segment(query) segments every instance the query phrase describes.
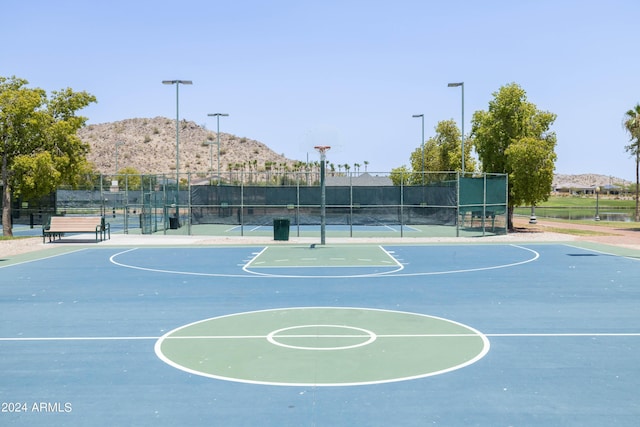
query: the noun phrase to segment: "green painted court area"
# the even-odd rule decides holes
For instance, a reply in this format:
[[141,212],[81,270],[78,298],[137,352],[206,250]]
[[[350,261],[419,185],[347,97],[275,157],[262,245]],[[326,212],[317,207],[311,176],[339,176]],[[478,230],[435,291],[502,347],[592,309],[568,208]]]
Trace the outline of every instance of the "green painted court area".
[[[186,239],[130,239],[128,244],[47,244],[38,256],[0,257],[0,368],[6,413],[0,412],[0,425],[49,426],[94,425],[179,426],[449,426],[637,426],[640,415],[638,400],[640,337],[639,251],[622,256],[606,248],[577,243],[486,242],[407,245],[331,244],[313,248],[301,243],[262,245],[205,245]],[[17,411],[41,402],[53,408],[71,408],[70,412],[50,414]]]
[[208,319],[178,328],[164,335],[155,345],[156,354],[167,363],[177,368],[197,375],[233,381],[276,385],[340,386],[390,382],[425,377],[455,370],[473,363],[483,357],[489,351],[489,343],[486,337],[477,330],[451,320],[405,312],[356,308],[338,308],[306,307],[250,312]]
[[262,251],[245,267],[249,268],[292,267],[388,267],[398,266],[398,261],[380,246],[349,246],[346,251],[344,246],[319,246],[269,246]]

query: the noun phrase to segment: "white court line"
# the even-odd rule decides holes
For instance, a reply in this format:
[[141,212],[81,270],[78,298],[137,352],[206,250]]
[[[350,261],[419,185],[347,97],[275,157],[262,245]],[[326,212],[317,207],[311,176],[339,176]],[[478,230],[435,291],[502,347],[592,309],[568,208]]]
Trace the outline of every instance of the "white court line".
[[[257,252],[254,257],[245,264],[241,269],[250,275],[260,277],[285,278],[302,278],[306,279],[321,278],[346,278],[377,277],[397,274],[404,269],[404,265],[400,262],[388,251],[382,245],[378,245],[379,249],[391,259],[388,264],[356,265],[344,265],[338,266],[326,265],[318,266],[314,265],[308,266],[286,266],[289,268],[302,270],[307,269],[327,268],[336,269],[347,268],[356,269],[387,268],[392,267],[395,263],[396,268],[391,271],[361,274],[341,275],[303,275],[281,274],[274,274],[263,272],[273,269],[283,268],[276,265],[259,265],[263,263],[258,260],[260,256],[269,249],[269,246],[264,247],[261,251]],[[254,267],[263,271],[251,270]],[[278,261],[287,261],[287,259],[283,259]]]
[[[157,336],[124,336],[120,337],[0,337],[0,342],[21,341],[98,341],[157,340],[162,337]],[[640,337],[640,332],[632,333],[492,333],[484,333],[483,335],[487,337],[534,337],[548,338],[563,337]],[[267,339],[267,335],[204,335],[202,336],[165,336],[164,339]],[[458,337],[478,337],[478,334],[375,334],[379,338],[403,338]],[[312,338],[316,337],[339,338],[360,338],[368,336],[364,334],[339,335],[313,335],[281,335],[287,338]]]
[[503,334],[485,334],[486,336],[497,337],[629,337],[640,336],[640,333],[525,333],[521,334],[515,333],[507,333]]
[[[382,277],[414,277],[455,274],[508,268],[533,262],[540,258],[540,254],[536,251],[530,248],[514,244],[507,245],[532,253],[531,257],[527,259],[506,264],[491,265],[491,266],[452,270],[434,271],[426,272],[422,271],[411,273],[403,272],[405,266],[394,256],[381,245],[379,246],[395,263],[399,267],[393,270],[380,272],[359,274],[341,275],[328,275],[274,274],[263,272],[271,268],[278,268],[271,266],[258,266],[256,260],[265,249],[259,253],[247,264],[242,269],[249,274],[262,277],[283,278],[299,278],[303,279],[326,278],[359,278]],[[357,268],[370,268],[374,266],[325,266],[335,269],[342,267]],[[307,268],[314,269],[319,266],[297,266],[292,268],[299,269],[303,269]],[[262,271],[252,270],[250,269],[254,264]],[[387,265],[377,265],[374,267],[391,267]]]
[[161,273],[174,274],[187,275],[194,276],[217,277],[252,277],[245,274],[212,273],[206,273],[183,271],[166,270],[154,268],[142,267],[139,266],[126,264],[116,261],[116,257],[126,253],[140,249],[141,248],[132,248],[117,253],[111,256],[109,260],[112,264],[117,265],[121,267],[144,271],[148,271]]
[[[371,273],[340,275],[314,275],[292,274],[273,274],[266,272],[270,269],[282,268],[277,266],[263,266],[258,260],[261,254],[270,248],[266,246],[258,252],[254,252],[252,258],[240,268],[246,274],[220,273],[194,272],[143,267],[119,262],[115,259],[125,253],[140,249],[133,248],[116,253],[109,258],[110,263],[126,268],[162,273],[209,277],[257,277],[310,279],[325,278],[359,278],[382,277],[409,277],[454,274],[507,268],[529,263],[535,261],[540,257],[539,253],[532,249],[514,244],[510,244],[509,246],[530,252],[533,256],[525,260],[512,263],[465,269],[426,272],[404,273],[405,266],[394,256],[381,245],[379,247],[392,261],[398,267],[392,270]],[[331,269],[347,268],[368,269],[376,267],[385,268],[393,267],[390,265],[370,265],[368,266],[324,266]],[[287,266],[292,268],[301,270],[318,268],[318,266]],[[251,270],[254,266],[257,270]]]
[[638,257],[633,257],[629,256],[619,255],[612,253],[599,250],[596,249],[583,247],[570,244],[565,244],[565,246],[566,246],[578,249],[592,252],[616,257],[620,257],[634,261],[639,261]]
[[463,273],[492,270],[508,268],[529,263],[535,261],[540,258],[540,254],[535,250],[522,246],[514,244],[509,244],[509,246],[521,249],[532,253],[533,257],[528,259],[507,264],[503,264],[491,266],[465,269],[425,272],[390,274],[385,274],[385,277],[401,277],[418,276],[441,275]]
[[137,337],[135,336],[130,336],[128,337],[124,336],[122,337],[16,337],[12,338],[6,337],[0,337],[0,342],[7,341],[116,341],[123,340],[121,341],[132,340],[156,340],[160,337],[142,336]]
[[0,266],[0,269],[19,265],[34,262],[53,258],[82,251],[89,249],[87,248],[82,248],[80,249],[79,249],[67,252],[64,252],[40,258],[33,259],[15,263],[11,264],[5,265]]

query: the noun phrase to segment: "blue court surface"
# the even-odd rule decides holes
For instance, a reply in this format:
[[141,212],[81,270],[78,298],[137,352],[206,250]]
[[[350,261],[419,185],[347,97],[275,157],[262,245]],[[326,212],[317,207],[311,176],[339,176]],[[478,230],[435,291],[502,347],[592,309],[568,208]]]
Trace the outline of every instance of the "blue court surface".
[[328,245],[312,248],[307,245],[132,247],[100,245],[54,245],[35,253],[0,260],[0,373],[0,425],[47,426],[635,426],[640,425],[640,281],[640,255],[619,256],[608,252],[605,247],[592,248],[561,244],[524,243],[520,244]]

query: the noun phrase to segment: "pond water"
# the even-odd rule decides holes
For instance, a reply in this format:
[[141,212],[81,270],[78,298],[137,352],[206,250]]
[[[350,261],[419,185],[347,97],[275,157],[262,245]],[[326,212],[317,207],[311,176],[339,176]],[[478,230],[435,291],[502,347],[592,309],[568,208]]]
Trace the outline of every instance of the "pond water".
[[[626,222],[631,222],[633,218],[633,214],[629,213],[621,212],[599,212],[599,221]],[[544,215],[543,211],[541,213],[536,212],[536,215],[541,218],[543,217],[559,219],[574,220],[595,220],[596,215],[595,212],[590,215],[582,215],[575,213],[566,215],[550,214]]]
[[[596,209],[583,207],[577,208],[554,208],[536,207],[535,212],[536,216],[542,218],[549,218],[569,220],[595,220],[596,214]],[[635,217],[635,209],[616,209],[606,208],[598,210],[598,215],[601,221],[626,222],[633,222]],[[530,208],[519,208],[516,212],[520,215],[528,215],[530,212]]]
[[626,213],[618,212],[600,212],[599,215],[601,221],[614,221],[627,222],[631,222],[631,215]]

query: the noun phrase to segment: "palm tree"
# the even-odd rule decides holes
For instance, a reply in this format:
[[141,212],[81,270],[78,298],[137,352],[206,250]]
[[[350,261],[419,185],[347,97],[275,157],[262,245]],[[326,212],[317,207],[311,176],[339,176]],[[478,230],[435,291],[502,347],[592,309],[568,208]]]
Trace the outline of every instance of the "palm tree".
[[233,163],[228,163],[227,168],[228,168],[229,176],[229,182],[232,182],[233,178],[232,174],[233,168]]
[[272,169],[275,164],[275,162],[271,161],[265,161],[266,181],[268,183],[272,182],[271,181],[271,173]]
[[624,125],[627,131],[629,132],[631,144],[625,146],[625,150],[632,155],[635,155],[636,163],[636,187],[635,202],[636,200],[635,209],[635,221],[640,223],[640,208],[639,204],[640,198],[640,138],[640,104],[636,104],[634,108],[626,112],[625,116]]

